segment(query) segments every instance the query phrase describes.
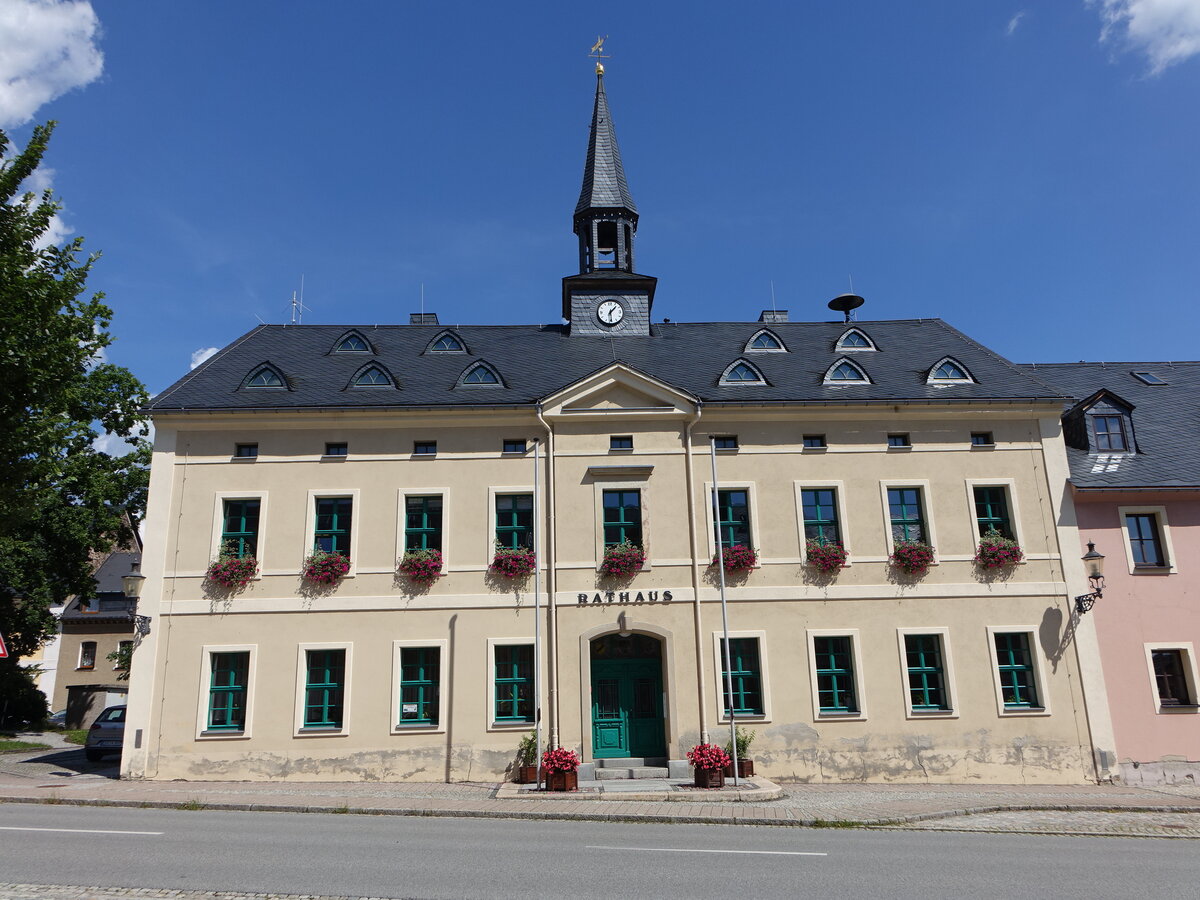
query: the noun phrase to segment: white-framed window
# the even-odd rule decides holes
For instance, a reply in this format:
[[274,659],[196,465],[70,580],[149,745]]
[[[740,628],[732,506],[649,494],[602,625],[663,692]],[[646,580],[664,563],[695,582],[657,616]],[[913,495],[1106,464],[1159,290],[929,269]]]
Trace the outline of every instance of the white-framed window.
[[391,734],[416,732],[427,733],[442,733],[446,731],[446,721],[448,690],[443,690],[443,683],[448,679],[448,641],[443,639],[393,641],[393,660]]
[[835,345],[835,350],[845,352],[877,351],[877,348],[872,339],[863,331],[856,327],[852,327],[841,335]]
[[535,645],[532,637],[515,637],[511,638],[491,638],[487,639],[488,681],[488,694],[485,726],[488,731],[528,731],[533,727],[537,706],[534,675],[535,657]]
[[354,527],[354,519],[361,514],[358,488],[350,489],[333,489],[309,490],[304,537],[305,542],[301,559],[307,558],[316,547],[341,552],[349,557],[350,567],[345,577],[350,578],[355,577],[358,563],[357,556],[358,535],[361,529]]
[[964,365],[952,357],[948,356],[941,359],[930,368],[927,377],[927,384],[933,385],[944,384],[951,384],[974,383],[975,379]]
[[1164,571],[1171,573],[1177,572],[1166,506],[1123,506],[1118,509],[1129,574],[1136,574],[1149,572],[1160,573]]
[[768,676],[766,631],[761,630],[730,631],[730,679],[726,678],[724,646],[724,632],[712,632],[715,680],[714,689],[718,712],[718,721],[727,724],[730,720],[729,711],[728,682],[732,679],[734,716],[738,721],[757,722],[769,722],[772,718],[770,687]]
[[782,341],[774,332],[767,328],[762,328],[754,334],[746,344],[744,350],[746,352],[787,352],[787,348]]
[[484,523],[483,533],[485,537],[484,556],[490,565],[497,544],[505,548],[528,547],[537,547],[539,538],[537,500],[532,486],[528,485],[510,486],[489,486],[487,492],[487,518]]
[[959,714],[956,700],[957,694],[948,628],[939,626],[927,627],[897,628],[897,635],[906,717],[910,719],[923,718],[957,718]]
[[806,629],[814,720],[866,720],[867,714],[862,678],[862,654],[858,629]]
[[353,644],[348,642],[299,643],[298,648],[294,733],[296,737],[343,736],[350,734],[349,725]]
[[1015,488],[1015,480],[1011,478],[965,479],[966,494],[969,513],[974,523],[973,540],[977,547],[980,538],[994,528],[1003,536],[1014,540],[1024,548],[1020,526],[1020,519]]
[[847,555],[845,566],[849,567],[852,563],[848,516],[846,511],[844,482],[836,480],[830,481],[805,480],[793,482],[795,497],[802,564],[807,561],[807,547],[809,539],[820,539],[840,543]]
[[210,538],[209,560],[217,559],[226,545],[238,555],[254,555],[259,565],[255,580],[261,578],[267,553],[268,505],[268,492],[264,490],[215,492],[212,531]]
[[906,479],[902,480],[880,480],[880,487],[884,518],[886,524],[885,533],[888,555],[894,553],[896,540],[918,540],[935,548],[934,566],[938,564],[937,537],[930,495],[929,481],[925,479]]
[[[760,537],[756,483],[751,481],[721,481],[714,495],[714,483],[707,480],[704,484],[706,502],[702,509],[706,519],[707,548],[709,560],[716,556],[716,527],[720,530],[724,547],[745,545],[760,550]],[[714,527],[714,502],[716,503],[718,524]]]
[[82,641],[80,644],[77,669],[84,670],[92,670],[96,667],[97,642],[93,641]]
[[444,572],[448,570],[451,548],[450,530],[448,526],[448,513],[451,490],[446,487],[405,487],[397,491],[397,531],[396,558],[400,560],[409,549],[436,549],[441,551]]
[[597,570],[602,563],[606,547],[627,540],[636,545],[640,545],[645,553],[644,571],[651,569],[651,538],[652,506],[648,479],[636,480],[620,480],[603,478],[596,479],[593,485],[594,496],[595,546]]
[[1200,711],[1200,676],[1197,671],[1197,660],[1193,642],[1154,642],[1144,644],[1150,683],[1156,710],[1159,714],[1189,713],[1194,714]]
[[725,368],[719,380],[719,384],[724,386],[751,385],[762,385],[768,383],[760,370],[746,359],[738,359]]
[[196,738],[202,740],[251,738],[254,719],[257,644],[236,644],[232,645],[206,645],[201,648],[201,658],[196,721]]
[[842,357],[835,361],[824,373],[822,384],[835,386],[842,385],[863,385],[872,383],[862,366],[848,358]]
[[1003,717],[1020,716],[1044,716],[1050,714],[1050,702],[1043,657],[1037,640],[1038,630],[1036,625],[986,626],[986,635],[996,697],[998,714]]

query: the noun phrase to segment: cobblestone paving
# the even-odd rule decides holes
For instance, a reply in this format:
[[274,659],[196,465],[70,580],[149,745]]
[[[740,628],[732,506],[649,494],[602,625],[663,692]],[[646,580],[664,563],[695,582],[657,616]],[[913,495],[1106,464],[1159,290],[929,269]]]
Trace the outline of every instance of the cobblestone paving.
[[1012,811],[956,816],[883,827],[910,830],[929,830],[967,832],[986,832],[1174,838],[1200,839],[1200,813],[1176,813],[1084,811]]

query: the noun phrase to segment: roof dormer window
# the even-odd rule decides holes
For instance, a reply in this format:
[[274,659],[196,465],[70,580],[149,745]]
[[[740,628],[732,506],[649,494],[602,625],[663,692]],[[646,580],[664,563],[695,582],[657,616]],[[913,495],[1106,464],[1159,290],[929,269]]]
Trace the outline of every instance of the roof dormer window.
[[766,383],[765,379],[757,369],[746,361],[739,360],[728,367],[720,378],[720,385],[761,385]]
[[848,359],[841,359],[833,364],[824,376],[823,383],[829,385],[870,384],[870,380],[863,369]]
[[1103,453],[1122,452],[1128,452],[1128,444],[1124,424],[1124,417],[1120,415],[1102,415],[1098,414],[1090,416],[1094,433],[1096,450]]
[[838,340],[834,348],[839,351],[876,351],[877,347],[867,334],[857,327],[847,330]]
[[1130,373],[1140,381],[1147,385],[1155,386],[1168,385],[1166,381],[1152,372],[1143,370],[1135,370]]
[[270,364],[263,364],[252,372],[246,381],[243,387],[256,389],[267,388],[284,388],[285,384],[281,373]]
[[353,386],[358,387],[390,387],[393,383],[389,375],[380,367],[376,365],[371,365],[362,370],[352,381]]
[[786,348],[778,337],[767,329],[762,329],[755,334],[746,345],[745,350],[749,352],[787,352]]
[[496,371],[486,364],[478,363],[469,369],[463,376],[461,382],[464,385],[472,386],[489,385],[499,385],[501,381]]
[[352,331],[341,338],[334,348],[334,352],[371,352],[370,346],[362,335],[356,332]]
[[429,352],[465,352],[466,348],[462,341],[453,333],[446,331],[436,336],[429,346]]
[[927,378],[927,383],[931,384],[942,383],[974,383],[974,379],[962,365],[952,358],[946,356],[932,367]]

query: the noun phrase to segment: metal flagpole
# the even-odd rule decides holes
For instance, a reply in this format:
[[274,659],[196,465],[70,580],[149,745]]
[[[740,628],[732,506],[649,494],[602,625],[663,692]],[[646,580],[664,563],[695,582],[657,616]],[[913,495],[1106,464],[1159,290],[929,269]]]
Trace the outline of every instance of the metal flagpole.
[[535,725],[537,782],[540,787],[542,775],[541,764],[543,750],[542,745],[541,712],[541,633],[540,610],[540,555],[538,549],[541,538],[542,524],[540,517],[541,509],[539,486],[539,441],[535,438],[533,442],[534,476],[534,510],[533,549],[535,560],[535,580],[534,603],[535,631],[534,675],[534,696],[533,701]]
[[715,436],[710,436],[710,451],[713,483],[710,504],[712,511],[712,520],[717,548],[717,564],[720,580],[720,593],[724,640],[724,661],[730,730],[734,787],[739,786],[738,761],[736,737],[736,721],[732,679],[731,655],[726,594],[726,586],[723,547],[719,516],[719,484],[717,470]]

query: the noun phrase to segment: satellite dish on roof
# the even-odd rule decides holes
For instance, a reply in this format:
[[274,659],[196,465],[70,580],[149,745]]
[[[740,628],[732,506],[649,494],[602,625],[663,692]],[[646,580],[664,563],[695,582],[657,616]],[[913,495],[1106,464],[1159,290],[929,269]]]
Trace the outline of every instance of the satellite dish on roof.
[[842,312],[844,314],[846,323],[851,321],[851,311],[860,307],[865,303],[865,299],[861,296],[851,293],[847,293],[838,296],[829,301],[828,306],[831,310]]

